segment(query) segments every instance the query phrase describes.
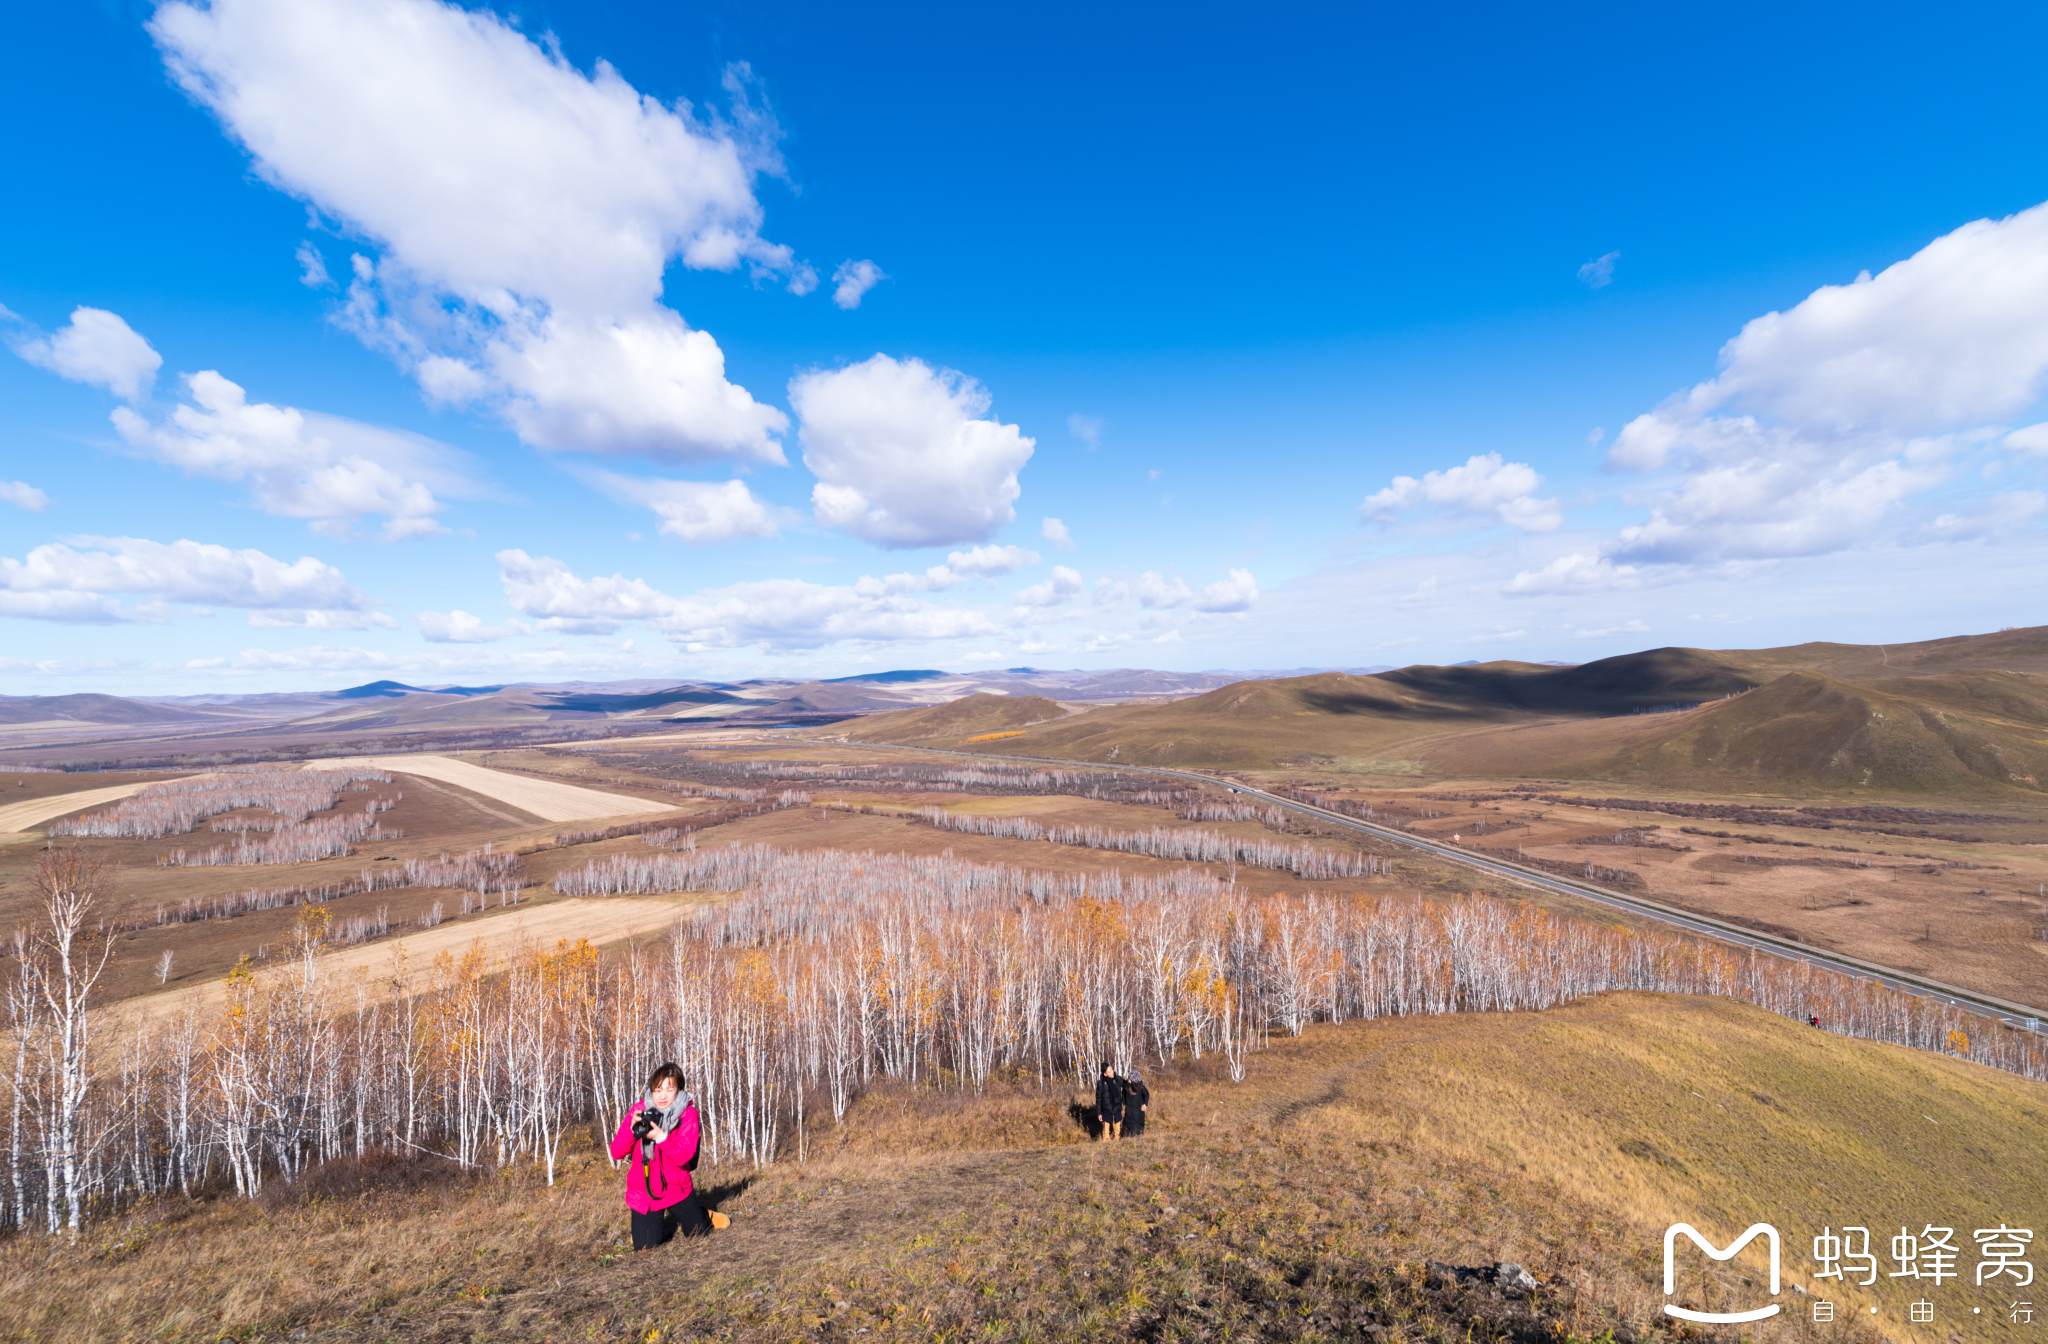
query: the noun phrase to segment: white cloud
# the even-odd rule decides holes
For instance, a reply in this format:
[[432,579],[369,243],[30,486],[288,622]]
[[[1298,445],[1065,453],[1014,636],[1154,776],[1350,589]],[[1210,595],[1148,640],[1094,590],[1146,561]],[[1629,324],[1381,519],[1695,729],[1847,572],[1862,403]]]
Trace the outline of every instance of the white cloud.
[[2048,494],[2037,490],[2024,490],[1996,494],[1978,507],[1963,513],[1942,513],[1907,535],[1908,542],[1957,541],[2000,538],[2026,528],[2048,508]]
[[1056,517],[1047,517],[1042,520],[1041,529],[1042,537],[1063,549],[1072,549],[1074,545],[1069,529],[1063,521]]
[[612,634],[624,621],[657,619],[675,612],[676,600],[640,579],[627,580],[623,575],[579,579],[561,562],[550,557],[534,558],[522,550],[513,549],[497,552],[505,595],[513,609],[539,619],[543,628],[567,633]]
[[[1751,320],[1721,351],[1722,372],[1630,422],[1615,441],[1608,460],[1621,469],[1678,473],[1651,502],[1650,520],[1624,531],[1608,553],[1620,560],[1686,563],[1817,555],[1890,537],[1911,542],[1958,537],[1957,524],[1926,520],[1925,495],[1957,476],[1962,460],[2000,436],[1999,420],[2027,409],[2048,389],[2048,204],[1998,221],[1980,220],[1958,229],[1876,275],[1820,289],[1789,310]],[[2027,451],[2033,430],[2004,435],[2005,445]],[[2009,502],[1983,515],[2010,517]]]
[[1231,568],[1227,579],[1206,586],[1193,604],[1196,610],[1211,613],[1233,613],[1247,611],[1258,600],[1259,592],[1253,575],[1247,569]]
[[1586,434],[1585,442],[1590,446],[1597,446],[1605,437],[1606,432],[1604,428],[1596,426]]
[[1002,629],[985,612],[970,608],[940,606],[910,597],[894,578],[924,586],[919,576],[891,576],[891,581],[866,578],[851,586],[829,586],[787,579],[740,583],[679,598],[622,575],[581,579],[558,560],[509,549],[498,554],[506,597],[515,610],[538,618],[542,629],[581,634],[611,634],[625,621],[642,620],[688,651],[758,645],[765,648],[808,649],[845,641],[928,640],[999,635]]
[[848,260],[837,267],[832,278],[836,287],[832,297],[835,304],[843,310],[852,310],[859,306],[865,294],[877,284],[889,277],[871,260]]
[[401,362],[432,398],[494,409],[533,445],[695,462],[724,457],[779,463],[785,417],[727,380],[717,343],[661,303],[663,270],[674,257],[693,268],[789,275],[800,286],[806,271],[786,248],[761,239],[755,175],[781,171],[774,122],[742,66],[727,71],[730,121],[643,96],[602,61],[587,76],[492,14],[428,0],[217,1],[163,4],[149,24],[174,79],[250,151],[264,177],[382,249],[380,258],[359,257],[341,321],[369,344]]
[[736,479],[721,483],[632,478],[607,472],[592,472],[589,478],[610,496],[625,503],[648,507],[662,519],[660,533],[677,537],[693,546],[778,536],[781,525],[796,518],[790,511],[769,505],[754,496],[745,483]]
[[1632,566],[1618,565],[1598,554],[1575,552],[1558,557],[1538,570],[1519,572],[1503,591],[1512,595],[1576,594],[1635,587],[1642,581],[1639,571]]
[[36,547],[19,560],[0,556],[0,614],[66,621],[162,620],[162,606],[125,607],[113,599],[117,595],[142,596],[164,602],[235,607],[251,610],[250,624],[346,628],[392,624],[389,619],[369,611],[370,600],[333,567],[309,556],[288,563],[253,549],[234,551],[222,546],[183,540],[167,544],[133,537],[77,537]]
[[1100,608],[1126,607],[1132,603],[1145,610],[1163,610],[1184,607],[1211,614],[1237,613],[1248,610],[1258,599],[1259,591],[1251,571],[1232,567],[1226,579],[1206,586],[1198,593],[1177,577],[1169,579],[1157,571],[1145,571],[1134,581],[1114,581],[1107,578],[1098,579],[1093,601]]
[[1178,607],[1192,601],[1194,595],[1184,581],[1177,577],[1169,580],[1157,571],[1144,571],[1130,587],[1130,595],[1135,597],[1141,607],[1148,609]]
[[0,481],[0,501],[31,512],[40,512],[47,508],[50,502],[49,496],[42,490],[20,481]]
[[530,633],[529,629],[519,622],[511,622],[511,628],[487,627],[481,618],[460,609],[446,613],[423,611],[416,613],[415,622],[423,638],[430,642],[469,644],[490,642],[506,638],[516,633]]
[[345,538],[365,516],[383,516],[382,538],[388,541],[446,532],[434,516],[447,507],[433,492],[475,496],[481,488],[467,477],[468,459],[456,450],[422,436],[290,407],[248,402],[241,387],[210,369],[187,379],[190,401],[175,408],[165,424],[152,424],[130,408],[116,408],[112,420],[124,439],[142,453],[192,474],[248,484],[254,505],[272,514],[306,520],[315,532]]
[[1360,514],[1368,521],[1391,523],[1402,511],[1427,504],[1460,515],[1475,516],[1493,513],[1503,522],[1529,533],[1555,530],[1563,521],[1555,499],[1542,500],[1532,497],[1543,478],[1528,464],[1505,462],[1498,452],[1471,456],[1464,465],[1427,473],[1424,477],[1396,476],[1389,486],[1364,499]]
[[118,315],[105,310],[81,306],[74,310],[68,324],[51,336],[26,338],[15,343],[14,348],[23,359],[69,380],[103,387],[125,400],[135,401],[147,393],[163,360],[160,355]]
[[1979,220],[1956,230],[1872,278],[1866,273],[1850,284],[1822,287],[1788,312],[1773,312],[1750,322],[1721,351],[1722,372],[1625,428],[1614,450],[1619,465],[1655,468],[1672,448],[1686,446],[1706,416],[1725,407],[1738,407],[1804,430],[1842,436],[1869,429],[1910,437],[1996,419],[2028,407],[2048,386],[2048,204],[1997,221]]
[[1616,250],[1578,267],[1577,278],[1591,289],[1604,288],[1612,282],[1615,265],[1621,254]]
[[1598,629],[1584,629],[1567,625],[1567,629],[1571,630],[1573,638],[1582,639],[1608,637],[1619,634],[1646,633],[1649,628],[1639,617],[1616,625]]
[[301,266],[301,283],[310,288],[323,288],[331,286],[333,282],[321,252],[309,241],[302,241],[295,253],[295,258]]
[[1066,566],[1055,566],[1049,579],[1018,591],[1014,596],[1014,601],[1025,606],[1046,607],[1061,604],[1079,595],[1084,589],[1082,574]]
[[1026,565],[1036,565],[1042,562],[1041,554],[1013,545],[983,545],[964,552],[954,551],[948,557],[947,568],[959,574],[990,578],[1010,573]]
[[2048,421],[2013,431],[2002,440],[2006,446],[2032,454],[2048,454]]
[[1105,425],[1103,418],[1072,413],[1066,421],[1070,433],[1085,444],[1092,451],[1099,448],[1101,435]]
[[382,612],[360,612],[283,609],[251,612],[247,624],[253,627],[345,631],[358,631],[370,628],[397,629],[399,623]]
[[983,418],[992,401],[984,388],[961,373],[881,355],[839,370],[806,373],[790,383],[791,403],[799,414],[805,463],[819,479],[812,496],[817,519],[883,547],[919,547],[983,540],[1015,518],[1013,503],[1021,492],[1016,478],[1035,445],[1014,426]]

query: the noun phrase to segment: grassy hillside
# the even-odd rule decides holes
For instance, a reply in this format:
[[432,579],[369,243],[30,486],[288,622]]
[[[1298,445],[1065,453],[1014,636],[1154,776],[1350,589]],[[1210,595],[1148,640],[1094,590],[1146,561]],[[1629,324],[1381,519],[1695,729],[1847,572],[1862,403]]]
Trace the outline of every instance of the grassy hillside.
[[[1883,1278],[1870,1290],[1814,1281],[1806,1249],[1822,1225],[2025,1224],[2048,1200],[2048,1167],[2036,1142],[2048,1087],[1940,1056],[1843,1039],[1728,1000],[1620,994],[1549,1012],[1401,1019],[1318,1028],[1252,1059],[1242,1084],[1209,1067],[1154,1081],[1152,1132],[1120,1145],[1091,1144],[1069,1114],[1070,1094],[1025,1087],[984,1096],[880,1089],[808,1133],[809,1163],[699,1171],[699,1183],[734,1222],[729,1232],[636,1258],[627,1250],[614,1173],[586,1151],[552,1191],[522,1170],[469,1178],[450,1168],[332,1165],[250,1204],[210,1194],[133,1211],[70,1249],[33,1237],[0,1244],[0,1335],[50,1341],[273,1339],[436,1341],[466,1339],[875,1339],[1529,1341],[1676,1340],[1661,1315],[1661,1230],[1684,1219],[1721,1242],[1753,1220],[1770,1221],[1784,1236],[1787,1315],[1743,1329],[1745,1339],[1809,1339],[1799,1284],[1836,1301],[1841,1344],[2021,1339],[1993,1289],[1962,1280],[1931,1291],[1942,1315],[1924,1328],[1904,1319],[1919,1286]],[[1717,1310],[1765,1301],[1750,1254],[1722,1269],[1694,1256],[1682,1272],[1680,1301]],[[1428,1262],[1488,1268],[1505,1259],[1528,1267],[1541,1287],[1518,1298],[1428,1272]]]
[[[1419,739],[1529,721],[1534,716],[1624,714],[1636,708],[1726,694],[1756,684],[1708,653],[1665,648],[1570,668],[1508,662],[1460,667],[1415,667],[1366,676],[1335,673],[1239,683],[1176,702],[1095,710],[1084,716],[1044,721],[1024,714],[1000,723],[977,707],[957,732],[930,710],[871,717],[843,734],[855,740],[908,742],[959,739],[1000,727],[1029,727],[1022,737],[989,742],[985,748],[1105,762],[1261,768],[1296,760],[1368,759]],[[1000,698],[973,697],[956,705]]]
[[113,725],[139,725],[172,724],[216,719],[217,715],[182,707],[158,704],[95,693],[81,693],[57,696],[0,697],[0,723],[36,723],[57,720],[66,720]]
[[2012,629],[1983,635],[1951,637],[1901,645],[1853,645],[1817,642],[1775,649],[1723,651],[1716,656],[1761,678],[1800,669],[1851,680],[1924,675],[1970,670],[2048,673],[2048,626]]
[[[1106,709],[1073,719],[965,720],[957,730],[930,711],[872,717],[847,734],[857,740],[915,742],[1103,762],[1252,769],[1307,765],[1377,773],[1599,778],[1670,784],[1773,789],[1815,787],[1917,791],[2039,787],[2048,763],[2048,689],[2036,678],[2048,669],[2048,626],[1889,648],[1818,643],[1774,650],[1655,649],[1566,668],[1506,661],[1454,667],[1418,666],[1365,676],[1330,674],[1236,684],[1175,702]],[[1020,735],[971,744],[963,739],[1000,728],[1023,729]],[[1702,706],[1677,715],[1643,713],[1691,705]]]
[[834,733],[852,740],[881,743],[917,743],[927,745],[956,745],[963,739],[987,733],[1017,731],[1033,725],[1068,718],[1068,709],[1050,698],[1039,696],[1008,696],[982,693],[937,705],[871,716]]
[[2004,672],[1959,673],[1858,683],[1801,671],[1785,674],[1754,691],[1683,713],[1527,726],[1515,731],[1443,742],[1428,754],[1431,768],[1451,773],[1593,778],[1677,787],[1756,789],[1868,789],[1892,792],[1978,791],[2015,787],[2035,792],[2048,774],[2048,682],[2034,676]]

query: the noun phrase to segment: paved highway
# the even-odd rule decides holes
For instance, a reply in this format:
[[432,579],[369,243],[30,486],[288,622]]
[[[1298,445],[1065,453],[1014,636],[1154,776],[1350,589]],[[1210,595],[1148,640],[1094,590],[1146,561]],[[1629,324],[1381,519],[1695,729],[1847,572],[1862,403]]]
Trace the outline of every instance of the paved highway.
[[1997,1018],[2012,1026],[2039,1030],[2048,1010],[2017,1003],[1741,926],[1519,864],[1286,798],[1216,775],[1171,768],[1115,765],[993,753],[972,753],[931,748],[901,747],[897,748],[981,760],[1001,760],[1060,768],[1095,768],[1179,778],[1231,789],[1239,794],[1361,832],[1494,877],[1566,895],[1656,920],[1665,924],[1731,944],[1806,962],[1926,998]]

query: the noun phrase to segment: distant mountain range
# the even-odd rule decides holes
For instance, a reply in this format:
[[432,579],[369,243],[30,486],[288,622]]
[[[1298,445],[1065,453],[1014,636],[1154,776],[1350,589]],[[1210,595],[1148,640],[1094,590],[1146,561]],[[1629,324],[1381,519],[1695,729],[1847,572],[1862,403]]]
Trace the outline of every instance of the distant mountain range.
[[122,697],[94,694],[0,697],[0,751],[144,741],[189,744],[193,750],[218,737],[235,746],[379,734],[396,747],[409,738],[444,732],[472,734],[576,725],[643,729],[658,724],[708,721],[826,723],[853,716],[941,704],[973,695],[1053,698],[1070,704],[1113,704],[1196,695],[1234,682],[1300,675],[1303,670],[1182,672],[1133,669],[1059,671],[1022,667],[966,674],[927,669],[887,670],[825,680],[759,679],[731,683],[700,680],[532,683],[489,686],[415,685],[387,679],[327,692]]

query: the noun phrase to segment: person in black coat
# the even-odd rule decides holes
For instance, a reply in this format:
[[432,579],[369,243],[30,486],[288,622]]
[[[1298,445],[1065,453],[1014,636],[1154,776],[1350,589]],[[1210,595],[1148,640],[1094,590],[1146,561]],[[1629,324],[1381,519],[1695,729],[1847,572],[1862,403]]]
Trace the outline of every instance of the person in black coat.
[[1135,1070],[1125,1081],[1125,1095],[1123,1137],[1138,1137],[1144,1132],[1150,1099],[1149,1091],[1140,1073]]
[[1096,1084],[1096,1114],[1101,1127],[1099,1139],[1115,1140],[1119,1137],[1125,1114],[1124,1080],[1117,1076],[1110,1062],[1104,1062]]

